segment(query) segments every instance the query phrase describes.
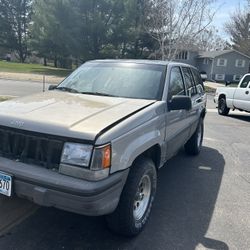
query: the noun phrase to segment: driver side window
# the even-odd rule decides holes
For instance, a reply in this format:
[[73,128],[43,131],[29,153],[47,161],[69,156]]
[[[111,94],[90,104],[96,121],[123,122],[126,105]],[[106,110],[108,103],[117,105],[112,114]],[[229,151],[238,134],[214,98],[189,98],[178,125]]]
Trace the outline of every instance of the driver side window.
[[171,70],[170,75],[170,79],[168,93],[168,100],[171,100],[172,97],[176,95],[185,95],[185,91],[183,79],[181,72],[180,67],[173,67]]
[[241,83],[240,88],[246,88],[248,85],[250,81],[250,75],[246,75],[248,76],[245,76]]

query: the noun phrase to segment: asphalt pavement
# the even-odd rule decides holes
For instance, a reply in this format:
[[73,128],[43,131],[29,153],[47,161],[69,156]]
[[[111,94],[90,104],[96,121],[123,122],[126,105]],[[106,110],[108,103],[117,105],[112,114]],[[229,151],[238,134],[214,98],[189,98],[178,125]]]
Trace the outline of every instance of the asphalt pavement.
[[0,239],[0,249],[23,249],[27,250],[52,249],[110,249],[159,250],[171,250],[214,249],[223,250],[229,249],[250,250],[250,156],[249,152],[250,132],[250,115],[238,112],[231,112],[228,117],[219,116],[212,101],[212,97],[208,95],[208,111],[205,122],[204,146],[199,156],[195,157],[188,156],[182,151],[162,168],[159,172],[157,194],[150,219],[144,231],[138,236],[134,238],[124,238],[113,234],[105,227],[105,221],[103,217],[87,217],[51,208],[40,207],[32,215],[11,227]]

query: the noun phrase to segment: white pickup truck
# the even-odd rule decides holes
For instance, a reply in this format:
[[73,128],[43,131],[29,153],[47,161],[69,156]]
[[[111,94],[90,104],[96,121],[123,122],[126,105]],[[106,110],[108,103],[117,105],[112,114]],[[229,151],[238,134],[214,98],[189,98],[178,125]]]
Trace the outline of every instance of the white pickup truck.
[[250,74],[247,74],[243,76],[238,85],[239,86],[235,88],[231,87],[221,87],[217,88],[214,99],[214,102],[218,104],[218,113],[221,115],[228,115],[230,109],[234,109],[233,110],[237,109],[241,111],[243,111],[250,112]]

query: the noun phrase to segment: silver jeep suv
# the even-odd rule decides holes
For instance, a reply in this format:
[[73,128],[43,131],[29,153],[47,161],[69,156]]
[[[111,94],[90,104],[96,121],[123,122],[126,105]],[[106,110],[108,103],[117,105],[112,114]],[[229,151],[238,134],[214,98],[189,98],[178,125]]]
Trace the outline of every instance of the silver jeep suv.
[[58,85],[50,87],[50,91],[0,103],[0,193],[7,196],[16,195],[30,200],[42,206],[50,206],[90,216],[106,215],[107,223],[112,230],[124,235],[137,235],[147,222],[156,192],[158,170],[183,146],[188,154],[196,155],[200,152],[203,138],[203,122],[206,112],[206,97],[202,80],[196,68],[189,65],[163,61],[137,60],[98,60],[85,63]]

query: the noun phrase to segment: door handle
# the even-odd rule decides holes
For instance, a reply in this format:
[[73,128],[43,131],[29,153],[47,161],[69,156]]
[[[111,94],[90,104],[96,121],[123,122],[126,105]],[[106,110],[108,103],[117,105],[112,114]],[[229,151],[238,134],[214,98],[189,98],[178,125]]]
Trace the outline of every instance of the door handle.
[[203,99],[199,98],[197,100],[196,98],[196,103],[199,103],[203,101],[201,100]]
[[249,91],[247,91],[244,93],[248,95],[249,93]]

